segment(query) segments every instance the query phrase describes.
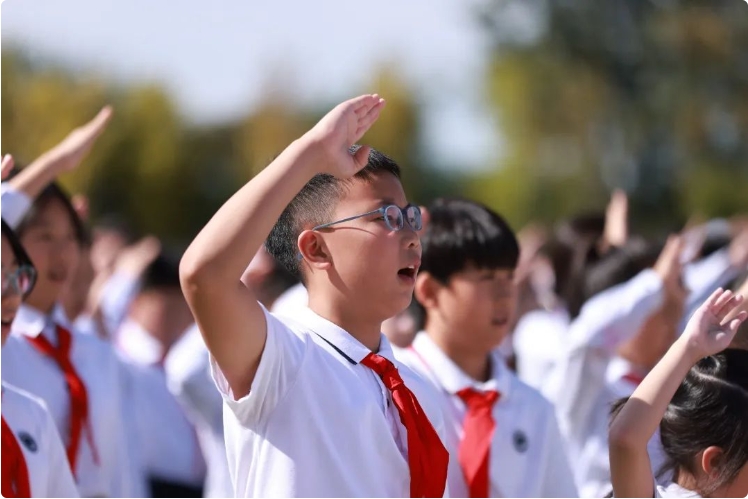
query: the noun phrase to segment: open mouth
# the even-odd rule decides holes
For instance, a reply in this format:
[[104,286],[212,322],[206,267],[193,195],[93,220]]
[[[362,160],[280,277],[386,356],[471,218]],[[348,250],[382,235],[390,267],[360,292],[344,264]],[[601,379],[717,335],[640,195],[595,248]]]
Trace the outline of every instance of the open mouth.
[[12,319],[4,320],[0,321],[0,324],[4,327],[9,327],[11,326],[14,319],[15,318],[10,318]]
[[413,265],[403,268],[398,271],[398,276],[405,279],[411,280],[415,280],[417,272],[417,267],[414,265]]

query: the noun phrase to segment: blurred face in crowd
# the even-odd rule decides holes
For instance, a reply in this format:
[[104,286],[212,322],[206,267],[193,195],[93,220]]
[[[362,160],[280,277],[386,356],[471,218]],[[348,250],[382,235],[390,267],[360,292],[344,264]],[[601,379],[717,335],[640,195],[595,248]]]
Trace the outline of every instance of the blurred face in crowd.
[[436,320],[442,322],[449,336],[448,340],[453,347],[462,351],[487,352],[499,346],[508,333],[511,320],[515,312],[516,302],[516,294],[513,269],[481,269],[470,267],[451,276],[447,284],[440,283],[427,274],[422,275],[425,280],[417,291],[417,297],[427,310],[428,321]]
[[91,252],[89,248],[80,248],[79,262],[75,272],[68,282],[62,298],[65,310],[70,320],[75,320],[76,317],[85,311],[91,285],[95,277],[94,270],[90,259]]
[[11,330],[11,326],[22,300],[22,294],[9,280],[19,268],[11,244],[3,235],[1,252],[2,266],[2,344],[4,344]]
[[114,268],[116,260],[121,251],[127,246],[127,239],[122,233],[114,229],[104,228],[95,228],[93,232],[93,241],[90,252],[90,264],[95,274],[111,272]]
[[155,288],[142,291],[135,299],[131,307],[130,318],[139,323],[147,332],[161,343],[167,349],[176,342],[193,322],[192,316],[189,308],[180,289],[168,287],[169,288]]
[[45,313],[50,312],[54,305],[61,297],[69,281],[77,271],[80,257],[80,249],[74,225],[70,215],[61,201],[56,198],[52,198],[41,206],[21,236],[21,241],[37,271],[37,283],[27,300],[30,305]]

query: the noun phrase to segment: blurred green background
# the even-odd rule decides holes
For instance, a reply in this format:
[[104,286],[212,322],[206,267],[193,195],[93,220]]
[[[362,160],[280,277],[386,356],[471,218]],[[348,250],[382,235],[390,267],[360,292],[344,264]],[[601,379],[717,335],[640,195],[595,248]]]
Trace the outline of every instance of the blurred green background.
[[[406,189],[413,200],[423,204],[440,195],[465,195],[484,202],[504,214],[516,229],[531,221],[551,222],[582,211],[603,209],[613,187],[623,187],[630,195],[633,230],[648,233],[681,227],[691,216],[728,216],[748,210],[748,5],[742,0],[685,1],[499,0],[465,4],[465,14],[487,45],[480,100],[500,130],[501,152],[479,170],[457,163],[435,168],[439,159],[423,138],[429,103],[402,75],[403,69],[397,62],[381,63],[366,88],[352,88],[345,97],[374,89],[389,100],[386,110],[365,141],[395,158],[404,169]],[[71,192],[89,195],[92,218],[120,212],[139,233],[152,233],[179,244],[188,242],[224,200],[336,103],[328,98],[310,107],[296,104],[287,85],[270,92],[238,119],[200,125],[185,119],[169,90],[156,82],[116,81],[91,66],[83,70],[47,57],[32,56],[24,44],[2,38],[2,151],[13,153],[18,161],[25,164],[63,138],[70,129],[90,119],[105,102],[113,104],[116,116],[82,167],[61,180]],[[533,24],[521,30],[511,22],[519,8]]]

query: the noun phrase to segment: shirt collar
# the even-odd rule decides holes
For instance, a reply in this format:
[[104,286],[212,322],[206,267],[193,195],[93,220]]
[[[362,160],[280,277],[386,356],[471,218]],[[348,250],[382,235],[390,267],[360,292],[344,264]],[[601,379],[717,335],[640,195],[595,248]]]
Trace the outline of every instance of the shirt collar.
[[12,331],[14,335],[25,336],[31,338],[35,338],[44,331],[47,326],[52,324],[51,318],[35,308],[22,303],[17,312],[12,325]]
[[481,382],[473,379],[463,371],[441,350],[425,332],[420,332],[416,336],[411,347],[414,351],[419,362],[426,367],[431,376],[449,393],[454,394],[465,388],[472,388],[480,391],[495,390],[500,392],[502,402],[510,395],[511,383],[511,374],[500,355],[495,351],[491,353],[492,376],[487,382]]
[[615,392],[623,397],[631,395],[638,384],[636,380],[645,378],[647,370],[619,356],[615,356],[610,360],[605,374],[607,383]]
[[51,318],[55,325],[59,325],[67,329],[72,332],[72,324],[65,311],[63,307],[60,303],[56,303],[52,311]]
[[17,313],[12,326],[12,331],[17,335],[35,338],[42,334],[55,345],[57,336],[54,326],[59,325],[71,332],[73,331],[71,323],[60,303],[55,304],[50,314],[45,314],[39,310],[27,304],[22,303]]
[[[320,316],[307,307],[301,308],[295,312],[296,319],[302,324],[353,361],[358,363],[371,353],[371,350],[364,345],[348,332],[332,322]],[[391,346],[385,335],[380,333],[380,342],[379,349],[376,353],[393,363],[395,362],[393,351]]]

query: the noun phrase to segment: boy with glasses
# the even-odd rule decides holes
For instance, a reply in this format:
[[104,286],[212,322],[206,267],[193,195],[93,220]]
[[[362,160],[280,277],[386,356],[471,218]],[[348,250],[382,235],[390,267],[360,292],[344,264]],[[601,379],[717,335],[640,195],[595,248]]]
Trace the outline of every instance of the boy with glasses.
[[[226,445],[231,477],[237,496],[378,497],[441,497],[445,490],[448,455],[435,429],[442,430],[441,414],[430,390],[415,374],[395,362],[390,345],[380,331],[381,322],[409,306],[422,253],[417,232],[421,224],[420,211],[407,203],[396,163],[368,147],[352,147],[375,122],[385,102],[376,95],[365,95],[340,104],[225,203],[192,243],[180,265],[182,288],[210,351],[214,379],[224,399]],[[309,292],[309,307],[282,320],[267,312],[239,280],[248,263],[264,240],[269,253],[304,282]]]

